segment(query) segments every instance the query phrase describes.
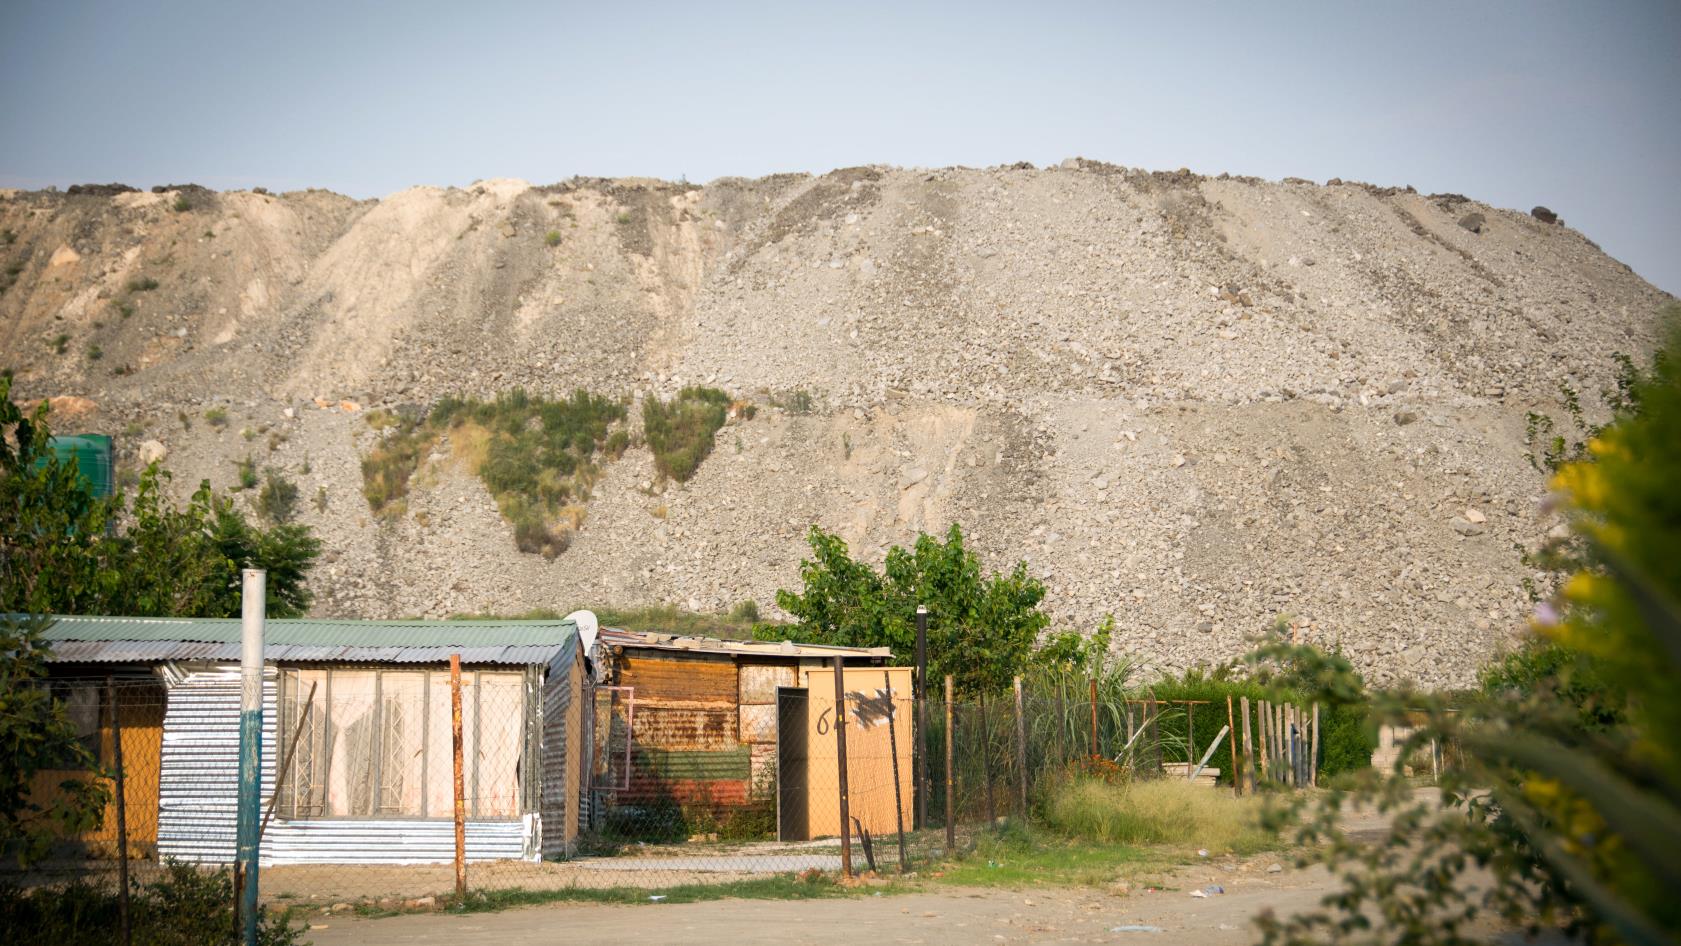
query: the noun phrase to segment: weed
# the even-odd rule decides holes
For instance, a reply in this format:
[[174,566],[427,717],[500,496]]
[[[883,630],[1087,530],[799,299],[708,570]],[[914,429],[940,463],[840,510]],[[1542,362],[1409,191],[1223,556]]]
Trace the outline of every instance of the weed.
[[240,491],[252,489],[258,486],[260,481],[254,460],[249,455],[240,461],[236,461],[237,477],[237,484],[233,489]]
[[258,435],[258,431],[253,428],[247,427],[242,429],[241,434],[242,438],[246,441],[249,442],[255,439]]
[[71,337],[69,334],[61,333],[54,338],[51,343],[56,354],[62,355],[66,353]]
[[328,507],[328,493],[326,487],[318,485],[314,500],[314,505],[319,513],[325,513]]
[[15,243],[18,237],[18,233],[8,228],[0,232],[0,243],[9,246]]
[[667,505],[662,503],[654,507],[650,510],[650,514],[657,519],[664,520],[668,517],[669,511]]
[[192,418],[184,411],[178,411],[177,416],[178,421],[181,423],[183,430],[190,431],[192,426]]
[[550,229],[545,235],[545,242],[547,246],[552,247],[558,246],[562,241],[562,235],[559,230]]
[[778,407],[791,414],[803,415],[812,413],[816,408],[816,402],[814,396],[804,388],[772,394],[770,398],[772,405]]
[[98,344],[90,344],[87,350],[86,354],[88,361],[99,361],[103,356],[103,352],[101,348]]
[[128,281],[125,288],[131,293],[136,293],[156,290],[160,284],[155,278],[149,277],[138,277]]
[[848,432],[842,432],[843,459],[850,460],[852,453],[853,446],[850,436]]
[[661,475],[682,482],[692,478],[701,463],[713,450],[715,434],[725,423],[729,396],[717,388],[684,387],[670,403],[652,397],[644,403],[644,427],[648,443],[654,454],[655,467]]
[[[265,471],[263,484],[255,502],[255,509],[261,516],[272,524],[279,525],[291,521],[295,514],[300,489],[280,471],[270,468]],[[242,483],[244,474],[242,469]]]
[[120,318],[125,320],[131,318],[135,311],[135,306],[129,301],[125,299],[114,302],[113,307],[117,312]]
[[194,208],[194,203],[185,193],[179,193],[172,205],[173,210],[178,213],[188,212]]
[[680,904],[725,899],[793,900],[838,898],[880,893],[884,888],[850,888],[840,885],[829,875],[809,872],[801,875],[789,874],[720,883],[704,883],[655,888],[622,887],[608,888],[571,888],[548,890],[506,889],[470,890],[463,898],[449,898],[444,901],[446,911],[457,913],[496,911],[512,907],[557,902],[581,902],[611,904],[645,904],[656,910],[660,904]]
[[603,446],[603,452],[610,458],[614,460],[620,459],[628,449],[631,443],[631,439],[629,433],[623,430],[615,430],[607,438]]
[[754,599],[747,599],[738,603],[730,612],[730,619],[746,623],[757,623],[760,619],[759,607]]
[[228,419],[227,410],[217,407],[206,410],[203,415],[206,422],[218,430],[226,426]]
[[126,425],[123,432],[125,437],[133,438],[141,435],[145,429],[144,424],[138,421],[132,421]]
[[268,449],[271,453],[289,440],[289,434],[285,431],[281,430],[277,430],[270,433],[267,441]]
[[210,229],[206,229],[203,234],[203,237],[208,240],[209,239],[214,239],[216,234]]
[[125,363],[114,366],[111,370],[112,375],[118,377],[123,377],[132,374],[134,370],[132,365]]
[[301,465],[299,471],[300,475],[306,476],[310,475],[312,471],[312,467],[310,459],[306,456]]
[[632,219],[631,214],[627,212],[622,211],[615,215],[615,222],[620,225],[629,224]]

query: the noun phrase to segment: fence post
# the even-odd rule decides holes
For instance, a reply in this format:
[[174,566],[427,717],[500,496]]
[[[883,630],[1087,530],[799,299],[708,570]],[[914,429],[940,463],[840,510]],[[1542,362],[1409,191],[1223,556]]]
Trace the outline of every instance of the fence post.
[[1148,756],[1149,764],[1147,778],[1155,778],[1161,775],[1162,756],[1159,735],[1158,717],[1159,712],[1157,703],[1152,693],[1146,697],[1145,709],[1146,719],[1144,723],[1148,731],[1145,737],[1148,748]]
[[1234,796],[1242,794],[1237,735],[1232,697],[1229,692],[1226,699],[1228,711],[1228,729],[1231,734],[1231,741],[1228,747],[1230,762],[1230,775],[1234,791]]
[[115,780],[116,823],[119,867],[119,882],[118,907],[121,942],[126,946],[131,942],[130,905],[126,815],[125,778],[120,709],[117,693],[112,677],[106,676],[107,699],[111,710],[111,726]]
[[1028,793],[1027,734],[1024,707],[1022,680],[1019,675],[1013,678],[1016,718],[1017,761],[1019,782],[1020,817],[1026,818],[1028,810]]
[[945,680],[945,849],[949,854],[955,847],[954,810],[954,776],[953,772],[954,758],[953,746],[954,694],[954,683],[952,675],[946,675]]
[[1256,791],[1255,774],[1255,750],[1251,726],[1251,709],[1248,696],[1242,696],[1240,702],[1243,731],[1243,764],[1242,775],[1247,793],[1252,794]]
[[1320,734],[1320,711],[1319,704],[1315,702],[1312,709],[1312,744],[1310,758],[1310,783],[1311,787],[1317,787],[1317,780]]
[[926,684],[927,665],[926,658],[926,647],[928,612],[927,606],[919,604],[916,613],[916,665],[913,695],[915,699],[916,713],[916,737],[913,741],[913,763],[916,786],[917,810],[913,828],[922,829],[927,828],[927,806],[931,785],[928,769],[926,741],[927,737]]
[[883,670],[888,709],[888,725],[890,744],[890,753],[894,795],[896,824],[898,831],[899,867],[901,873],[908,871],[908,861],[905,836],[899,761],[897,753],[896,722],[897,708],[893,698],[893,691],[890,671]]
[[838,774],[838,795],[840,826],[842,846],[842,871],[845,878],[853,877],[851,849],[851,837],[845,724],[844,658],[837,655],[834,660],[835,708],[835,726]]
[[1259,777],[1262,782],[1268,781],[1270,777],[1269,761],[1270,749],[1270,735],[1269,730],[1270,708],[1267,700],[1257,700],[1256,706],[1257,724],[1257,744],[1259,752]]
[[259,569],[242,569],[242,621],[239,786],[237,804],[236,887],[238,891],[242,941],[247,946],[256,946],[258,929],[260,780],[261,776],[263,704],[263,648],[266,614],[266,571]]
[[1089,681],[1090,721],[1090,749],[1089,756],[1093,758],[1098,757],[1098,721],[1097,698],[1097,681],[1093,676]]
[[453,790],[454,848],[455,893],[458,901],[464,899],[466,892],[465,839],[465,797],[463,727],[460,658],[459,654],[452,654],[450,660]]
[[979,694],[979,710],[981,734],[980,747],[983,779],[985,790],[986,816],[989,830],[996,824],[996,809],[990,757],[990,731],[984,687]]

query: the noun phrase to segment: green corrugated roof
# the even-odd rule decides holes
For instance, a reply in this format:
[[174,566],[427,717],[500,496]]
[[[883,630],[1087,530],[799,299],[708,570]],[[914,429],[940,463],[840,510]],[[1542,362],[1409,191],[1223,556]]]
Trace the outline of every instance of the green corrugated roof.
[[[303,618],[266,620],[265,635],[266,645],[345,647],[498,647],[551,645],[577,634],[576,625],[570,620],[376,621]],[[242,637],[240,619],[162,618],[56,615],[44,634],[48,641],[186,641],[210,643],[238,643]]]

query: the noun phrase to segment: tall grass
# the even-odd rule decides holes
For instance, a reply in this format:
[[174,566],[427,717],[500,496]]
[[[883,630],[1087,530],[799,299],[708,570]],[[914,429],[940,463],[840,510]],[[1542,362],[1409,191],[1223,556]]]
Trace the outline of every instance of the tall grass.
[[1272,847],[1274,840],[1260,825],[1260,801],[1254,797],[1236,798],[1227,793],[1175,779],[1140,781],[1111,781],[1095,778],[1071,777],[1049,786],[1044,790],[1041,819],[1045,827],[1068,838],[1099,843],[1176,845],[1189,846],[1217,853],[1249,854]]

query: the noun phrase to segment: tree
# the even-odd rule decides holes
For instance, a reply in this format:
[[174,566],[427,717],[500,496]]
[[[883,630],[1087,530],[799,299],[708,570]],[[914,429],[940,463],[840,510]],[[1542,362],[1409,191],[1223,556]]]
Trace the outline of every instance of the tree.
[[[1534,646],[1486,674],[1485,691],[1453,711],[1440,695],[1399,692],[1366,693],[1379,719],[1399,720],[1406,709],[1422,707],[1428,719],[1407,748],[1435,741],[1456,743],[1464,761],[1443,780],[1439,807],[1416,801],[1401,773],[1375,774],[1350,793],[1334,792],[1313,808],[1298,833],[1310,860],[1326,863],[1343,879],[1344,888],[1324,900],[1326,909],[1285,920],[1261,918],[1267,944],[1323,942],[1469,943],[1469,923],[1488,913],[1530,930],[1561,924],[1569,935],[1593,943],[1670,943],[1681,932],[1681,755],[1674,738],[1681,716],[1681,555],[1681,363],[1681,315],[1671,312],[1667,349],[1659,352],[1650,375],[1635,384],[1630,409],[1589,442],[1585,458],[1563,465],[1552,482],[1571,513],[1582,562],[1557,599],[1537,609]],[[1372,802],[1395,815],[1394,828],[1376,845],[1358,844],[1334,829],[1336,810],[1350,800]],[[1346,669],[1320,661],[1313,674],[1325,687],[1349,697]],[[1473,885],[1464,875],[1473,864],[1489,871],[1492,881]],[[1280,826],[1303,814],[1298,803],[1273,812]],[[1312,658],[1280,644],[1261,656]],[[1372,913],[1383,916],[1385,929],[1370,929]]]
[[123,497],[96,498],[85,488],[74,465],[60,462],[48,447],[49,434],[45,404],[27,416],[10,400],[10,379],[0,378],[0,613],[66,613],[214,617],[235,617],[240,611],[240,569],[250,567],[268,570],[268,614],[279,618],[304,614],[312,599],[305,580],[321,548],[307,526],[277,525],[265,530],[251,525],[228,498],[216,496],[205,481],[183,507],[177,507],[162,494],[168,473],[153,466],[142,473],[131,510],[125,510]]
[[802,592],[778,591],[777,604],[796,617],[798,624],[767,629],[775,639],[797,639],[816,643],[891,647],[896,662],[903,665],[914,659],[915,610],[920,603],[930,610],[928,644],[930,678],[951,674],[966,692],[1002,689],[1024,667],[1048,618],[1038,607],[1046,592],[1042,583],[1030,577],[1023,562],[1006,573],[984,573],[978,557],[964,546],[961,527],[952,525],[943,541],[921,533],[911,549],[892,547],[880,572],[852,558],[843,539],[814,526],[807,535],[814,557],[801,562]]
[[[72,835],[96,826],[109,798],[109,789],[89,748],[80,741],[62,706],[39,681],[45,676],[47,649],[42,637],[46,620],[0,614],[0,757],[6,760],[0,767],[0,850],[25,867],[45,854],[54,836]],[[34,795],[37,774],[46,770],[65,770],[85,773],[82,777],[65,779],[44,803]]]

